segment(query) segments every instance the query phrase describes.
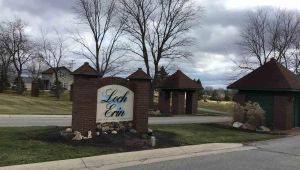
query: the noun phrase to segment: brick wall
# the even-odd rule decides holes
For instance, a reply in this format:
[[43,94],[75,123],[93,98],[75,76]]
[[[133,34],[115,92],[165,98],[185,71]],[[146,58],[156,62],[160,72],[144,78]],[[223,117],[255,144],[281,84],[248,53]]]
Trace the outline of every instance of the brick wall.
[[274,96],[274,128],[277,129],[283,130],[290,129],[293,127],[294,114],[294,98],[291,96],[286,96],[280,95],[282,96]]
[[165,114],[169,114],[170,112],[170,104],[171,92],[169,91],[160,91],[159,96],[159,104],[158,102],[160,112]]
[[190,91],[186,93],[186,114],[195,114],[197,113],[198,103],[198,95],[197,91]]
[[183,91],[173,91],[172,94],[172,114],[176,115],[177,114],[185,114],[185,106],[184,108],[185,102],[185,92]]
[[86,135],[89,130],[95,133],[96,129],[97,100],[97,90],[102,87],[108,85],[120,85],[126,87],[134,92],[134,102],[133,121],[133,125],[138,132],[144,133],[148,131],[148,116],[150,88],[150,80],[141,80],[135,79],[130,81],[126,79],[114,77],[102,78],[98,78],[97,76],[79,75],[74,75],[74,79],[72,95],[73,100],[72,121],[72,125],[73,131],[78,131]]

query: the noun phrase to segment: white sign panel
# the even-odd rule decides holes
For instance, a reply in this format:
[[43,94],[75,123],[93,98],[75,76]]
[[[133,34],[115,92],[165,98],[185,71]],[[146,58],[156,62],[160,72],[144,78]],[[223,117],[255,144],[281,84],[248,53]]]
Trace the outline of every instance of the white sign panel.
[[97,96],[97,117],[96,122],[99,123],[111,122],[132,121],[133,119],[133,112],[134,96],[134,92],[127,88],[123,86],[119,85],[108,85],[98,89]]

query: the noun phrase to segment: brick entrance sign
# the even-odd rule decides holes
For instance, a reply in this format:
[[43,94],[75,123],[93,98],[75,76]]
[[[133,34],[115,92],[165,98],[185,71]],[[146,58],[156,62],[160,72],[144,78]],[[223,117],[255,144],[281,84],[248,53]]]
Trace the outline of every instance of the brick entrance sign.
[[74,78],[72,96],[73,100],[72,121],[72,127],[73,131],[78,131],[85,135],[89,131],[95,132],[97,128],[97,123],[112,122],[132,121],[133,127],[136,130],[141,133],[146,133],[148,130],[148,115],[150,91],[150,84],[151,78],[146,73],[139,69],[125,79],[123,78],[114,77],[100,78],[95,70],[87,63],[85,64],[73,72]]

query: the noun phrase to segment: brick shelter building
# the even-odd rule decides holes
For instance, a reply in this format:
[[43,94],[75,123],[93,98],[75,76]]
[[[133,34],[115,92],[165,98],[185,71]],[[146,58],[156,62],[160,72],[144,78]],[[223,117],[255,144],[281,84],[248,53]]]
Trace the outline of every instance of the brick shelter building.
[[299,77],[276,61],[275,59],[271,59],[270,61],[265,64],[232,84],[228,86],[228,89],[234,89],[238,90],[237,94],[234,96],[234,100],[238,103],[243,104],[248,101],[257,102],[266,112],[266,125],[271,128],[276,129],[283,129],[281,130],[289,129],[300,126],[300,81]]
[[134,92],[133,117],[132,123],[134,128],[141,133],[148,133],[148,118],[149,100],[151,84],[151,79],[146,73],[139,69],[127,78],[111,77],[101,78],[95,69],[91,67],[88,63],[86,63],[73,72],[74,80],[72,91],[73,104],[72,117],[72,127],[73,131],[78,131],[86,135],[88,131],[96,132],[97,126],[96,120],[97,110],[97,90],[104,86],[113,85],[119,85],[127,88]]
[[195,114],[197,113],[198,101],[198,91],[203,89],[203,87],[195,82],[179,70],[177,72],[163,80],[159,86],[158,88],[159,90],[159,100],[158,107],[161,113],[166,114],[171,114],[175,115],[182,114]]

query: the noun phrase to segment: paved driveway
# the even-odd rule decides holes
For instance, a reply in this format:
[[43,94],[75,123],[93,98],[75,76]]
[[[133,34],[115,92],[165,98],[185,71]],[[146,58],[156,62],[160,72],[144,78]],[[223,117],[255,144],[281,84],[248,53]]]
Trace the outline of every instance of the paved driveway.
[[[70,115],[64,116],[58,115],[48,116],[50,115],[44,116],[40,115],[30,115],[26,116],[22,115],[18,116],[19,115],[0,115],[0,127],[13,127],[34,126],[70,126],[71,124],[71,117]],[[154,117],[149,118],[149,124],[180,124],[201,123],[213,123],[230,121],[231,119],[230,117],[208,116],[185,116],[183,117]]]
[[296,136],[282,139],[263,142],[259,142],[254,144],[252,144],[258,148],[254,150],[242,151],[214,155],[194,157],[156,163],[125,168],[122,170],[154,170],[158,169],[171,170],[179,170],[183,169],[196,170],[202,169],[201,170],[300,170],[300,136]]

